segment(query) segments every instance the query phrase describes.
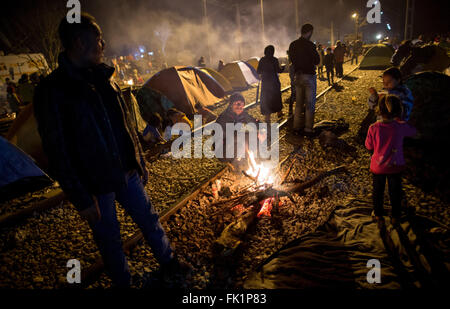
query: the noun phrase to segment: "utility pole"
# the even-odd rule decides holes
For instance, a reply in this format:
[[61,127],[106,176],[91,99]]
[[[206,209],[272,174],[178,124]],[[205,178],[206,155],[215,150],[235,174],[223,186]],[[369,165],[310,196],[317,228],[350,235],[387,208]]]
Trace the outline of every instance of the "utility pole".
[[212,63],[210,46],[209,33],[209,27],[207,15],[207,0],[203,0],[203,4],[204,22],[204,26],[206,30],[207,47],[208,51],[208,55],[209,67]]
[[415,1],[413,0],[406,0],[406,8],[405,25],[404,40],[412,39],[413,35],[413,31],[414,13]]
[[264,21],[264,15],[263,4],[263,0],[260,0],[261,19],[262,29],[262,44],[264,48],[265,45],[265,38]]
[[298,4],[298,0],[295,0],[295,18],[296,32],[296,36],[298,37],[300,36],[300,32],[299,30],[300,28],[299,23],[299,19]]
[[242,59],[241,56],[241,50],[242,36],[241,27],[240,14],[239,3],[236,3],[236,20],[238,28],[238,30],[237,34],[236,41],[238,45],[238,59]]
[[334,44],[334,25],[332,20],[331,23],[331,35],[330,39],[331,41],[330,45],[331,44],[330,46],[333,46]]

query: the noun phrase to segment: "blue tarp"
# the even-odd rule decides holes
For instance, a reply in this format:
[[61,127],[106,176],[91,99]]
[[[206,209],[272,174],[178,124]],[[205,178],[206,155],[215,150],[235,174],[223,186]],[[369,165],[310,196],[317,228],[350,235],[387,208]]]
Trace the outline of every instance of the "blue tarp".
[[17,181],[23,178],[32,177],[46,176],[42,170],[38,168],[32,159],[25,153],[2,137],[0,137],[0,187],[4,186]]

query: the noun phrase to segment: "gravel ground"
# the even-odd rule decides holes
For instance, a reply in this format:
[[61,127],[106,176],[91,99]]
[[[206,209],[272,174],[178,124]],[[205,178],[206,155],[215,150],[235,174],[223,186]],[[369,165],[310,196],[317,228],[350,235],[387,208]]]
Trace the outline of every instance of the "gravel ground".
[[[164,224],[171,241],[181,258],[191,263],[194,268],[192,279],[182,284],[186,287],[241,287],[246,275],[262,261],[287,242],[315,229],[325,221],[336,205],[344,203],[349,196],[369,196],[371,188],[371,179],[368,167],[370,154],[352,140],[365,113],[368,85],[381,88],[381,71],[356,71],[351,74],[352,78],[339,83],[343,87],[338,91],[331,91],[317,103],[319,107],[315,120],[345,118],[350,124],[350,130],[340,137],[357,149],[355,153],[323,150],[316,139],[301,141],[288,136],[280,142],[280,158],[284,157],[299,146],[305,154],[304,160],[295,165],[290,178],[304,180],[320,172],[345,163],[350,173],[327,178],[304,195],[295,197],[295,204],[283,198],[283,206],[279,209],[282,226],[274,225],[269,218],[260,219],[253,230],[249,233],[239,254],[228,267],[220,267],[213,250],[213,242],[219,236],[225,225],[233,219],[232,213],[217,218],[210,216],[218,209],[210,206],[211,195],[201,194]],[[67,272],[66,263],[71,258],[79,259],[83,268],[89,267],[99,256],[88,226],[79,216],[71,204],[66,202],[62,206],[40,213],[25,221],[21,226],[0,230],[0,287],[19,288],[52,288],[66,286],[65,277]],[[165,158],[148,164],[152,174],[146,188],[157,210],[161,213],[181,196],[219,171],[224,166],[215,159],[180,159]],[[449,209],[435,197],[424,194],[421,190],[406,182],[405,189],[410,206],[415,207],[418,212],[432,217],[448,225],[450,221]],[[158,265],[146,244],[141,244],[132,251],[129,257],[131,273],[138,277],[147,276],[157,269]],[[123,240],[138,230],[119,206],[118,214]],[[110,287],[110,281],[105,274],[92,287]],[[254,101],[257,89],[253,88],[244,92],[247,103]],[[223,178],[224,185],[235,183],[235,175],[228,173]],[[25,202],[17,200],[5,205],[11,209],[23,206]],[[282,88],[290,82],[286,74],[281,74]],[[249,111],[256,117],[261,118],[258,106]],[[326,88],[326,82],[319,81],[318,92]],[[283,100],[287,99],[289,91],[283,94]],[[31,194],[27,202],[34,201]],[[224,274],[228,275],[227,280],[223,280]],[[140,287],[141,282],[134,285]]]

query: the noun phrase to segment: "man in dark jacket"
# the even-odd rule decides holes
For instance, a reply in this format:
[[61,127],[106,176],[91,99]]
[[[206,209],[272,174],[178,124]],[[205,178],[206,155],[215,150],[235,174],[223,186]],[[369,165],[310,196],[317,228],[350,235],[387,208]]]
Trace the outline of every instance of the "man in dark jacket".
[[320,57],[317,51],[315,44],[310,41],[313,31],[313,26],[310,24],[306,24],[302,26],[301,33],[301,37],[290,44],[288,53],[295,71],[296,97],[296,105],[294,115],[294,134],[300,134],[303,129],[305,135],[312,135],[313,131],[317,84],[316,75],[316,70],[315,66],[320,63]]
[[115,208],[115,199],[119,202],[137,223],[163,269],[177,269],[179,264],[173,252],[166,235],[160,223],[159,218],[144,189],[147,175],[136,128],[132,125],[131,114],[117,85],[110,80],[115,69],[102,63],[104,45],[101,30],[92,16],[82,13],[81,23],[68,23],[65,18],[60,22],[59,33],[65,51],[59,55],[59,67],[40,83],[35,91],[34,108],[43,147],[49,159],[49,172],[60,184],[70,201],[77,209],[82,217],[88,221],[108,272],[115,286],[126,287],[130,285],[131,278],[121,241],[120,231]]
[[336,46],[333,52],[336,62],[336,77],[343,77],[343,66],[345,54],[345,49],[340,41],[337,41]]

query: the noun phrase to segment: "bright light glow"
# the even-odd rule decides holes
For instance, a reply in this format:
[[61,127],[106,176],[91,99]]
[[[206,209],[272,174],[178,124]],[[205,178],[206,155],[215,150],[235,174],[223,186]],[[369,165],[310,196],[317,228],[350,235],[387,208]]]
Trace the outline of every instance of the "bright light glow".
[[352,18],[356,18],[358,15],[359,14],[355,13],[352,15]]
[[140,53],[144,53],[145,51],[145,47],[143,46],[139,46],[139,49]]
[[391,30],[391,28],[390,24],[387,24],[388,31],[389,30]]
[[127,81],[127,85],[134,85],[133,79],[131,79]]
[[377,4],[378,2],[379,1],[375,1],[374,4]]
[[145,55],[141,55],[141,58],[145,57],[143,56]]
[[249,167],[247,171],[245,172],[250,176],[256,178],[258,185],[267,184],[272,184],[274,183],[274,179],[270,172],[271,172],[271,169],[263,164],[257,164],[255,160],[253,152],[249,151]]
[[377,34],[376,36],[376,40],[377,38],[378,40],[382,38],[382,34]]

